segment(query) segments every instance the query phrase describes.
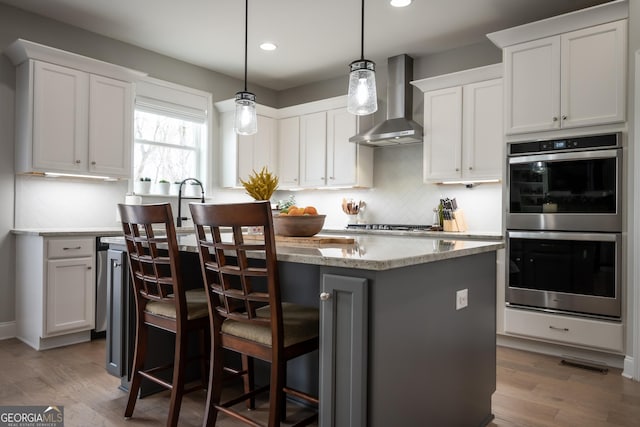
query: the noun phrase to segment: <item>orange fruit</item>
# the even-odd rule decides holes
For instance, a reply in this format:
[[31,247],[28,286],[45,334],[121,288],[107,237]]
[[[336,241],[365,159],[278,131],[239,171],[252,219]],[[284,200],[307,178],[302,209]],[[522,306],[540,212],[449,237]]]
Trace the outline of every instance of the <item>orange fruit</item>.
[[304,213],[304,208],[289,208],[289,212],[288,212],[290,216],[302,216]]
[[316,215],[318,214],[317,209],[313,206],[308,206],[304,208],[304,214],[312,215]]

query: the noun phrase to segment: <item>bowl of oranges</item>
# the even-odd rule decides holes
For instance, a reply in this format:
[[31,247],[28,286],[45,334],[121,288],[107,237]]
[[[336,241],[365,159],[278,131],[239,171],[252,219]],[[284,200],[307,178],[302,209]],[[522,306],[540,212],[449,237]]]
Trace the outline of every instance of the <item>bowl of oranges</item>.
[[326,216],[318,214],[316,208],[312,206],[302,207],[298,207],[294,205],[282,210],[280,213],[273,216],[274,231],[276,235],[292,237],[309,237],[318,233],[323,227]]

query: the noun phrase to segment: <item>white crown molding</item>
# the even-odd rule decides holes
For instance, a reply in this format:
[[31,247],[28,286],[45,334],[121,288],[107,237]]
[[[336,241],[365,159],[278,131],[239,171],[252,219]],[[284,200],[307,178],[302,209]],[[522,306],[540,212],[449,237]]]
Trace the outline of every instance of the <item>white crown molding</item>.
[[17,39],[2,52],[11,60],[14,65],[18,65],[30,59],[42,61],[77,69],[82,71],[114,78],[126,81],[134,82],[147,75],[146,73],[124,67],[55,48],[22,39]]
[[495,32],[486,35],[494,44],[500,48],[529,41],[560,34],[605,23],[628,18],[629,12],[628,0],[617,0],[611,2],[557,16],[542,20]]
[[426,78],[409,82],[418,88],[423,92],[468,84],[488,80],[499,78],[503,77],[503,63],[499,63],[490,65],[437,76]]

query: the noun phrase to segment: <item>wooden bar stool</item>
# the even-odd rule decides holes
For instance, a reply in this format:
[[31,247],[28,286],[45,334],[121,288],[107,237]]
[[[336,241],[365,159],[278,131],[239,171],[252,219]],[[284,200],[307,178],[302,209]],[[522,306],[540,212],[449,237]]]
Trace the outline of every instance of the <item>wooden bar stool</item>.
[[[255,394],[269,390],[269,427],[278,426],[286,417],[286,393],[317,406],[318,399],[305,393],[286,387],[286,365],[288,360],[319,349],[319,309],[281,302],[281,298],[271,210],[269,201],[248,203],[211,205],[190,204],[198,245],[203,276],[208,297],[211,325],[212,345],[211,364],[204,426],[214,426],[219,411],[250,425],[259,426],[257,422],[230,407],[246,400],[252,408]],[[244,394],[221,404],[223,349],[234,351],[249,356]],[[270,384],[255,390],[252,365],[253,357],[271,363]],[[241,227],[264,227],[264,243],[258,240],[245,243]],[[299,421],[295,426],[303,426],[317,420],[317,410],[311,415]],[[233,234],[223,236],[220,227],[230,227]]]
[[[207,356],[205,341],[209,326],[207,298],[203,289],[185,291],[181,272],[179,254],[171,206],[167,203],[153,205],[118,205],[128,253],[129,266],[135,299],[136,311],[136,334],[132,378],[124,417],[132,417],[142,379],[146,378],[170,390],[171,394],[167,426],[177,426],[182,399],[185,393],[206,387]],[[175,354],[173,364],[145,368],[145,361],[148,348],[148,327],[158,328],[175,334]],[[199,332],[201,356],[202,381],[188,389],[185,385],[185,368],[187,361],[188,337],[191,332]],[[172,379],[168,382],[158,374],[173,369]]]

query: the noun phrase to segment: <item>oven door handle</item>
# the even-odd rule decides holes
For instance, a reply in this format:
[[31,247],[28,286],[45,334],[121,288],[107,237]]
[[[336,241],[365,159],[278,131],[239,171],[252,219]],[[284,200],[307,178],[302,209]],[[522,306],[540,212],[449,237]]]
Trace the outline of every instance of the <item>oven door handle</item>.
[[532,231],[513,231],[507,230],[508,238],[529,239],[567,240],[582,241],[616,242],[621,240],[621,233],[595,233],[573,232],[568,232]]
[[574,160],[600,159],[613,158],[619,157],[621,150],[619,149],[609,149],[605,150],[597,150],[583,151],[559,153],[540,154],[509,157],[509,164],[518,164],[535,162],[540,161],[551,161]]

